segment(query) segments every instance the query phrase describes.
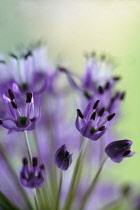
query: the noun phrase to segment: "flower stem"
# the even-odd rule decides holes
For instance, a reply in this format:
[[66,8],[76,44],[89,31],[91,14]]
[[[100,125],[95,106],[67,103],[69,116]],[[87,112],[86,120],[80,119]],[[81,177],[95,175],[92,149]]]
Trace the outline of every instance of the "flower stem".
[[32,164],[32,155],[29,142],[27,131],[24,131],[25,139],[27,149],[28,153],[28,157],[29,157],[30,164]]
[[39,210],[39,204],[38,203],[37,192],[35,188],[33,190],[35,203],[36,207],[37,210]]
[[56,210],[59,210],[60,202],[60,198],[62,186],[63,176],[63,172],[61,169],[60,176],[60,180],[58,192],[56,204]]
[[108,157],[105,157],[105,158],[102,162],[97,172],[96,173],[96,174],[91,184],[87,190],[83,198],[82,199],[82,203],[80,209],[81,210],[83,210],[85,207],[93,191],[95,187],[98,182],[99,177],[103,167]]
[[[32,155],[30,146],[28,136],[26,129],[24,132],[26,145],[28,153],[30,164],[32,164]],[[37,196],[36,190],[34,187],[33,191],[34,197],[36,208],[38,210],[39,210],[39,208]]]
[[74,195],[75,191],[75,187],[77,179],[77,177],[79,174],[79,173],[81,166],[81,162],[83,161],[81,161],[87,145],[87,141],[89,140],[84,140],[82,146],[81,150],[76,163],[72,178],[69,192],[68,194],[66,203],[64,209],[65,210],[67,209],[68,210],[70,209],[73,202]]

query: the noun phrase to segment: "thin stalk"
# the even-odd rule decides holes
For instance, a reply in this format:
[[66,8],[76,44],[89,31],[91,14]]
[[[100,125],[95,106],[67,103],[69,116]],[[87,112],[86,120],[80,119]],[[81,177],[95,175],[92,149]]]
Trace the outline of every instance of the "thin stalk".
[[87,144],[87,140],[84,140],[83,143],[81,150],[76,163],[72,178],[69,192],[67,198],[66,203],[64,209],[65,210],[70,210],[71,206],[73,202],[75,190],[75,186],[77,179],[78,174],[79,176],[79,171],[81,166],[83,154],[84,154]]
[[[28,153],[30,164],[31,166],[32,162],[32,155],[30,146],[28,136],[26,129],[24,132],[26,145]],[[36,209],[39,210],[38,200],[36,190],[34,187],[33,191],[35,203]]]
[[24,133],[25,137],[25,141],[27,150],[30,163],[31,165],[32,163],[32,155],[29,142],[27,131],[25,129]]
[[39,210],[39,204],[38,203],[37,192],[35,188],[33,190],[35,203],[36,207],[37,210]]
[[56,210],[59,210],[60,206],[60,199],[62,186],[63,176],[63,172],[61,169],[60,174],[60,180],[58,192],[56,204]]
[[82,200],[82,204],[81,205],[80,210],[83,210],[85,207],[90,197],[98,182],[99,177],[103,167],[108,157],[106,157],[102,162],[97,172],[96,173],[96,174],[91,184],[85,194]]

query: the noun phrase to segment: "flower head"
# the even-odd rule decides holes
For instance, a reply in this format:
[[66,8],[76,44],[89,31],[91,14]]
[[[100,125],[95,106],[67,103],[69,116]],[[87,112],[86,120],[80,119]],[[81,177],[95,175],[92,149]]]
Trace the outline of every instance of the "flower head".
[[17,100],[18,100],[15,96],[12,90],[10,89],[8,90],[9,96],[8,98],[4,93],[3,97],[5,100],[7,107],[7,118],[2,119],[0,120],[0,124],[5,128],[9,130],[9,132],[14,131],[22,131],[27,130],[29,131],[34,129],[38,120],[39,120],[40,116],[40,108],[37,116],[34,116],[34,105],[33,94],[30,92],[29,91],[26,95],[26,102],[24,105],[24,110],[23,107],[19,107],[16,101]]
[[102,107],[98,112],[98,107],[100,102],[98,99],[95,103],[92,101],[90,101],[85,109],[83,115],[82,113],[78,108],[77,110],[77,114],[76,123],[76,127],[84,137],[86,137],[94,141],[98,140],[108,129],[113,122],[115,114],[116,113],[110,114],[106,111],[104,107]]
[[71,164],[72,162],[72,154],[71,154],[66,150],[66,146],[64,145],[62,145],[56,152],[54,158],[55,164],[58,165],[56,166],[62,170],[67,170]]
[[33,157],[32,160],[32,165],[29,167],[27,158],[23,158],[23,166],[20,173],[20,182],[22,186],[29,188],[39,188],[43,185],[44,181],[44,166],[42,163],[40,166],[39,161],[37,157]]
[[112,161],[119,163],[124,159],[124,158],[133,156],[135,153],[130,150],[131,149],[132,141],[130,140],[124,139],[126,140],[120,140],[111,142],[105,149],[106,154],[110,157]]

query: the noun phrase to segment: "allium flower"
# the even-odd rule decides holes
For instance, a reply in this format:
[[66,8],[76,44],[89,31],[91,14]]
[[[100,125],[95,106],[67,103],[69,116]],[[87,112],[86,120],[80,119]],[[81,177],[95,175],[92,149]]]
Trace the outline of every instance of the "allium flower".
[[4,59],[0,60],[0,63],[2,67],[1,69],[2,71],[1,73],[4,78],[5,76],[5,69],[7,72],[7,83],[11,83],[13,82],[17,84],[19,88],[22,93],[28,92],[32,92],[35,94],[41,94],[44,90],[52,91],[54,82],[58,74],[58,72],[51,67],[49,63],[47,58],[46,47],[42,45],[38,45],[38,46],[31,47],[30,49],[15,53],[10,53],[10,61],[9,63],[4,60]]
[[130,150],[131,149],[132,141],[130,140],[124,139],[126,140],[120,140],[111,142],[105,149],[106,154],[110,157],[112,161],[119,163],[124,159],[124,158],[133,156],[135,153]]
[[72,162],[72,154],[71,154],[66,150],[66,146],[64,145],[62,145],[56,152],[54,158],[55,163],[59,169],[60,168],[61,170],[65,170],[64,171],[68,169]]
[[21,185],[28,188],[39,188],[43,185],[44,181],[44,166],[42,163],[40,166],[39,161],[37,157],[33,157],[32,160],[32,166],[29,167],[28,161],[27,158],[23,158],[23,166],[20,173],[20,179],[19,177]]
[[100,102],[98,99],[95,103],[92,101],[90,101],[85,109],[83,115],[82,113],[78,108],[77,110],[77,114],[76,123],[76,127],[83,136],[88,138],[94,141],[98,140],[108,129],[113,122],[115,114],[116,113],[110,114],[107,111],[106,112],[104,107],[102,108],[98,111],[98,106]]
[[7,116],[9,117],[2,119],[0,119],[0,124],[5,128],[9,130],[9,133],[13,131],[22,131],[27,130],[29,131],[34,129],[40,117],[40,108],[39,106],[39,111],[37,116],[34,116],[34,105],[33,94],[30,92],[26,94],[26,101],[24,109],[20,107],[19,108],[17,102],[16,104],[16,99],[14,94],[11,89],[8,90],[9,96],[8,98],[4,93],[3,97],[5,100],[7,107]]

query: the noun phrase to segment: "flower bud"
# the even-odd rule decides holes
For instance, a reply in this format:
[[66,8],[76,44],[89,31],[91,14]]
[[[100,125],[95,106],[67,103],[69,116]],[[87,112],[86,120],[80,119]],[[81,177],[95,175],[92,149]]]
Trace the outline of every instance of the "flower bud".
[[110,157],[112,161],[119,163],[124,159],[122,158],[130,157],[134,155],[135,153],[130,150],[131,149],[132,141],[130,140],[124,139],[126,140],[120,140],[111,142],[105,149],[106,154]]
[[59,169],[60,168],[61,170],[65,170],[64,171],[68,169],[72,162],[72,154],[71,154],[66,150],[66,146],[64,145],[62,145],[56,152],[54,158],[55,163]]

